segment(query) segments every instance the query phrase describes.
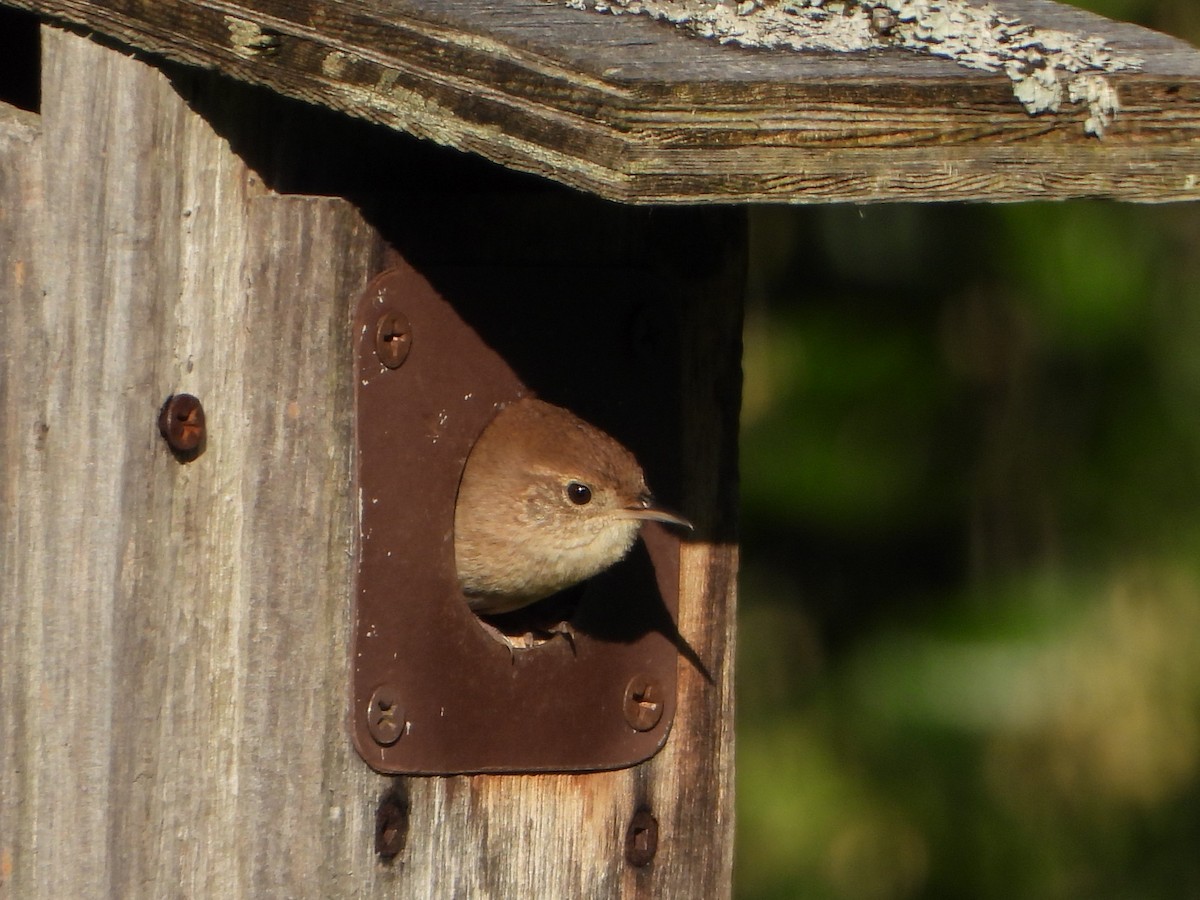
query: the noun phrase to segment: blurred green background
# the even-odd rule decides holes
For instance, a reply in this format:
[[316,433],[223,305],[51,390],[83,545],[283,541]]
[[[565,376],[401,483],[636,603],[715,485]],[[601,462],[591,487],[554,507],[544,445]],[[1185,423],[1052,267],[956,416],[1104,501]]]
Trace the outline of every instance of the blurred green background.
[[[1078,204],[760,208],[752,213],[753,260],[746,331],[742,461],[743,568],[739,647],[737,897],[742,898],[1200,898],[1200,207]],[[1074,4],[1200,42],[1199,0],[1076,0]]]

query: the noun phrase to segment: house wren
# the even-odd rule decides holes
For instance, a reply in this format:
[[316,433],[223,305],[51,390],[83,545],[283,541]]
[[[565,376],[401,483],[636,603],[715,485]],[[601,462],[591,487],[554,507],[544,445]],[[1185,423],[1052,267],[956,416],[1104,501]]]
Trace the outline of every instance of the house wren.
[[506,405],[482,433],[469,455],[460,484],[455,513],[455,549],[459,581],[474,612],[493,615],[519,609],[595,575],[625,557],[645,519],[692,528],[688,521],[655,505],[636,458],[616,440],[567,411],[531,397]]

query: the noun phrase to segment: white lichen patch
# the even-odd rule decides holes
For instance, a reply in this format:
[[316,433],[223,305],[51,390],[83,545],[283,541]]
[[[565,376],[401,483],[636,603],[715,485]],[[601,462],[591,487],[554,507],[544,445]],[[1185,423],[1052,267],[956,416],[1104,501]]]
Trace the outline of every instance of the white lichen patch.
[[351,62],[351,56],[345,52],[333,50],[329,52],[322,58],[321,65],[322,73],[331,78],[342,78],[345,74]]
[[282,44],[282,37],[279,32],[243,18],[225,15],[224,20],[228,29],[230,45],[235,52],[242,56],[250,58],[262,55],[271,55],[277,52]]
[[965,0],[701,0],[566,0],[567,6],[601,12],[641,14],[672,23],[708,39],[750,47],[853,52],[892,46],[949,59],[970,68],[1003,73],[1013,82],[1014,95],[1031,115],[1059,112],[1065,102],[1087,106],[1086,132],[1101,137],[1119,108],[1116,92],[1104,75],[1140,68],[1141,58],[1116,52],[1098,37],[1035,26],[1005,14],[990,3],[975,7]]

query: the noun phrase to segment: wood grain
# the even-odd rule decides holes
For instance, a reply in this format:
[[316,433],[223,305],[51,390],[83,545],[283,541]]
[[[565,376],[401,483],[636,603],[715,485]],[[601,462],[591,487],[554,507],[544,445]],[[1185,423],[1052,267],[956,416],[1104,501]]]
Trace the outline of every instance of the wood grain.
[[[274,159],[300,143],[286,118],[319,113],[288,108],[213,75],[174,76],[81,36],[46,28],[42,115],[0,107],[0,494],[3,504],[0,580],[0,897],[117,897],[720,897],[729,893],[732,853],[732,658],[735,480],[741,217],[727,211],[683,212],[669,221],[561,191],[527,200],[507,182],[495,203],[504,225],[466,220],[450,190],[428,203],[406,202],[396,185],[374,184],[381,203],[417,234],[459,237],[428,242],[416,256],[486,257],[521,235],[530,263],[561,264],[569,253],[660,260],[695,297],[688,308],[685,374],[695,391],[683,413],[691,452],[684,487],[704,531],[685,557],[680,627],[714,674],[709,684],[683,661],[675,728],[662,753],[635,769],[597,774],[392,779],[374,774],[353,752],[346,728],[354,502],[350,484],[352,416],[350,313],[354,299],[380,263],[380,236],[345,198],[275,193],[242,158]],[[205,404],[209,434],[205,453],[187,465],[173,459],[155,429],[159,404],[178,390],[196,394]],[[389,863],[375,855],[375,808],[386,794],[408,810],[407,838]],[[625,831],[641,806],[660,822],[658,853],[648,866],[625,861]],[[611,228],[608,243],[533,240],[548,224]],[[430,180],[389,134],[383,163],[413,182]],[[688,250],[722,263],[698,280]],[[504,172],[472,172],[477,187],[496,187]],[[673,249],[639,240],[651,232],[677,235]],[[463,160],[449,161],[447,178],[464,191]],[[195,110],[233,110],[215,127]],[[549,201],[565,213],[546,219]]]
[[[369,804],[356,802],[373,783],[349,755],[341,722],[344,660],[347,559],[349,391],[335,375],[347,355],[347,304],[375,257],[377,240],[346,201],[270,195],[153,68],[78,37],[47,32],[43,112],[32,148],[8,148],[3,166],[20,173],[22,192],[3,184],[4,209],[17,211],[18,257],[5,254],[3,475],[5,516],[3,689],[6,743],[17,762],[3,771],[2,840],[13,861],[6,897],[319,895],[339,874],[326,860],[354,854],[370,870]],[[155,430],[157,407],[177,390],[195,393],[206,405],[210,436],[206,453],[189,466],[176,463]],[[16,264],[24,264],[18,303],[10,302]]]
[[1044,0],[1006,0],[1002,8],[1038,25],[1097,34],[1146,58],[1145,71],[1112,76],[1124,109],[1102,142],[1083,134],[1083,110],[1029,117],[1014,99],[1008,79],[901,51],[858,54],[766,52],[714,45],[641,17],[600,15],[538,0],[342,0],[167,0],[133,3],[114,0],[3,0],[11,4],[87,26],[137,47],[443,143],[616,200],[652,203],[759,201],[1004,200],[1109,197],[1143,201],[1194,200],[1200,190],[1200,52],[1180,41]]

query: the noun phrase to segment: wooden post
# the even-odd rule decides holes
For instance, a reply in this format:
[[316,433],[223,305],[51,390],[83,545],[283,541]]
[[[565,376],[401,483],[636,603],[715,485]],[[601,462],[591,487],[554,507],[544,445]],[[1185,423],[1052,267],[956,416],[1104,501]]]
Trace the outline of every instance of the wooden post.
[[[0,107],[0,588],[0,895],[13,897],[718,896],[729,892],[732,862],[732,671],[735,486],[742,221],[731,212],[675,213],[670,252],[641,239],[664,232],[655,214],[610,207],[556,189],[548,201],[567,215],[607,217],[611,241],[592,244],[594,257],[660,259],[690,296],[684,324],[684,483],[701,535],[684,552],[679,627],[714,675],[711,683],[682,661],[675,728],[659,755],[633,769],[585,775],[390,778],[374,774],[353,752],[346,731],[351,572],[356,500],[350,493],[352,419],[350,309],[382,258],[382,239],[421,241],[420,216],[455,217],[462,206],[405,205],[399,190],[362,210],[345,197],[276,193],[247,162],[289,152],[270,100],[211,75],[172,76],[118,49],[44,27],[41,115]],[[156,431],[157,408],[175,391],[198,395],[208,414],[207,450],[191,464],[175,461]],[[507,183],[496,241],[509,240],[521,215],[553,247],[563,222],[542,219],[547,199]],[[403,847],[390,863],[376,854],[376,813],[385,796]],[[650,837],[629,827],[639,809],[657,822],[657,851],[647,860]],[[402,137],[384,141],[402,160]]]

